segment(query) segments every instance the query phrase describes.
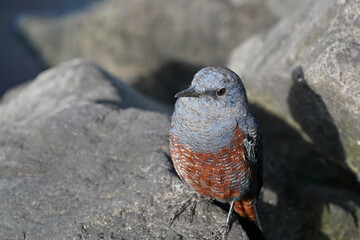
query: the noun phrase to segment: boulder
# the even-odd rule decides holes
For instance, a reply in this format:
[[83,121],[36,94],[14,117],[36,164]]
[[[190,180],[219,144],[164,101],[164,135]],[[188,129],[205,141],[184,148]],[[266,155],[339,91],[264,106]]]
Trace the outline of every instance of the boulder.
[[[77,59],[48,70],[29,83],[8,93],[0,104],[0,216],[0,236],[5,239],[198,239],[213,236],[225,222],[229,206],[205,199],[198,203],[192,218],[188,209],[169,227],[169,219],[180,203],[194,193],[177,177],[170,159],[168,145],[169,116],[152,110],[162,111],[166,108],[148,99],[110,75],[99,66],[90,61]],[[341,239],[357,239],[359,231],[355,221],[359,216],[359,198],[350,194],[347,190],[340,191],[332,187],[327,188],[309,183],[314,181],[309,179],[305,185],[299,176],[304,173],[317,175],[316,159],[320,158],[300,136],[297,132],[280,119],[259,108],[254,108],[264,130],[264,185],[259,202],[259,215],[267,239]],[[258,239],[253,227],[246,222],[238,220],[234,214],[228,239]],[[302,151],[292,151],[296,146]],[[288,159],[285,165],[283,159]]]
[[[207,237],[211,239],[226,219],[228,206],[205,199],[198,203],[193,218],[188,210],[181,214],[169,229],[168,220],[181,202],[193,193],[177,176],[169,157],[168,142],[169,116],[148,110],[164,111],[164,107],[146,98],[107,73],[102,68],[90,61],[77,59],[60,65],[41,74],[33,81],[7,94],[1,103],[0,152],[0,235],[6,239],[195,239]],[[264,185],[259,202],[260,218],[266,239],[356,239],[360,231],[355,222],[360,213],[358,196],[343,190],[315,185],[313,179],[306,180],[300,177],[305,171],[307,177],[318,174],[317,159],[322,157],[312,151],[311,145],[303,140],[297,132],[280,119],[257,107],[255,111],[263,127],[264,135]],[[228,239],[258,239],[257,232],[247,223],[239,220],[234,216]],[[297,146],[301,151],[292,151]],[[282,159],[288,159],[285,165]]]
[[341,1],[334,0],[311,1],[293,14],[285,17],[265,35],[256,35],[242,43],[232,52],[228,66],[241,76],[247,88],[250,100],[257,103],[272,113],[280,117],[299,130],[306,139],[313,142],[319,151],[325,156],[329,163],[340,166],[356,178],[360,180],[360,76],[359,62],[360,58],[360,2],[356,0]]
[[301,1],[295,0],[267,0],[265,3],[270,12],[276,16],[281,19],[282,18],[286,16],[291,14],[299,8],[311,1],[315,1],[313,0],[305,0]]
[[[198,204],[192,224],[186,211],[169,229],[168,221],[178,204],[192,194],[176,175],[169,158],[168,145],[169,116],[148,110],[163,110],[164,107],[153,102],[111,76],[93,62],[81,60],[73,60],[42,73],[33,81],[7,95],[1,104],[0,149],[0,236],[5,239],[170,239],[201,238],[217,231],[225,221],[227,213],[209,201],[203,201]],[[228,239],[248,239],[240,224],[235,221]]]
[[144,96],[120,81],[105,71],[92,61],[79,59],[75,59],[43,72],[34,80],[30,84],[26,84],[6,93],[0,103],[0,124],[3,126],[7,124],[11,124],[18,121],[30,119],[51,111],[57,107],[73,101],[84,100],[115,105],[121,107],[135,107],[148,110],[154,110],[166,113],[170,113],[170,108],[162,105]]
[[[188,83],[193,75],[201,66],[212,65],[224,65],[232,49],[239,43],[255,33],[265,31],[276,22],[278,18],[268,10],[264,0],[251,1],[247,0],[238,1],[230,0],[223,1],[181,0],[174,1],[158,0],[149,1],[143,0],[110,0],[106,1],[98,1],[85,8],[62,15],[40,14],[22,14],[19,18],[18,25],[21,32],[50,67],[74,58],[81,57],[94,60],[112,73],[145,92],[163,100],[169,101],[170,97],[163,99],[163,95],[167,96],[167,92],[179,81]],[[176,90],[172,90],[171,101],[174,94]],[[150,85],[152,92],[147,92]],[[173,72],[180,67],[181,71]]]
[[337,166],[332,167],[324,161],[323,155],[314,150],[313,145],[304,139],[300,133],[282,119],[255,105],[253,109],[260,123],[263,132],[264,160],[264,185],[261,192],[259,206],[259,211],[266,239],[319,239],[323,240],[358,239],[360,229],[357,222],[360,216],[360,183],[347,171],[340,171]]
[[[226,213],[210,202],[204,202],[199,204],[192,224],[187,216],[175,222],[172,228],[168,228],[168,221],[177,204],[191,194],[176,176],[168,157],[167,143],[169,124],[169,117],[160,114],[131,108],[115,110],[106,106],[86,101],[76,101],[58,106],[50,111],[30,120],[19,122],[0,129],[1,138],[0,142],[1,150],[0,167],[1,171],[0,190],[1,194],[0,211],[2,217],[0,221],[0,234],[5,239],[136,239],[180,239],[184,236],[199,238],[216,230],[226,219]],[[239,234],[244,234],[239,224],[235,222],[230,239]]]

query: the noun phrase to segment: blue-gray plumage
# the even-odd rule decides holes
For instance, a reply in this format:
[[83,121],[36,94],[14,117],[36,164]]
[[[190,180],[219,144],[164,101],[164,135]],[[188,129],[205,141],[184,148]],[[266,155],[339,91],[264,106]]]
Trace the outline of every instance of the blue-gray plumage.
[[[257,136],[259,127],[257,122],[249,108],[245,89],[240,79],[235,73],[224,67],[208,67],[201,70],[195,75],[190,88],[179,93],[179,94],[190,89],[195,91],[198,97],[181,97],[177,100],[172,118],[173,127],[169,132],[175,136],[178,136],[196,152],[215,152],[229,145],[234,137],[235,129],[238,125],[244,133]],[[221,89],[225,89],[226,93],[220,97],[215,93]]]
[[[201,70],[195,75],[190,87],[178,93],[175,97],[179,97],[175,105],[170,132],[170,152],[176,170],[180,177],[192,187],[197,193],[222,201],[229,201],[231,205],[226,227],[228,227],[229,218],[233,208],[242,216],[248,217],[259,225],[255,206],[262,183],[262,156],[261,135],[258,123],[249,107],[245,89],[239,77],[229,69],[222,67],[208,67]],[[222,237],[226,238],[227,229],[221,233]]]

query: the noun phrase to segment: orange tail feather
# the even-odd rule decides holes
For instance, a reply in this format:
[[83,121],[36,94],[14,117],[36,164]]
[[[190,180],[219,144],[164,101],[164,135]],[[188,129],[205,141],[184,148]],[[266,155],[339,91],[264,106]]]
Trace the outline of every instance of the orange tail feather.
[[260,229],[261,227],[261,226],[258,219],[255,205],[254,204],[254,199],[249,197],[235,202],[234,207],[234,211],[244,218],[247,218],[255,223]]

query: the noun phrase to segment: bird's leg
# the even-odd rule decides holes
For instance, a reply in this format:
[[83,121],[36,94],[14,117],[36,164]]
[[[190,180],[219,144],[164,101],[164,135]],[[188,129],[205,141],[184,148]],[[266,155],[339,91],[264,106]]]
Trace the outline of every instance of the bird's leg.
[[195,214],[195,210],[199,195],[196,193],[194,193],[191,197],[180,203],[180,207],[174,212],[172,217],[170,218],[169,222],[169,226],[170,228],[172,224],[177,217],[190,205],[191,205],[191,213],[190,220],[192,223],[194,212]]
[[[198,199],[198,196],[197,196],[193,198],[190,208],[190,221],[192,224],[193,218],[194,214],[195,216],[195,211]],[[195,195],[197,195],[196,193]]]
[[230,221],[233,210],[234,205],[235,201],[232,201],[230,207],[227,218],[226,223],[222,226],[220,230],[216,235],[215,239],[218,240],[225,240],[227,239],[227,235],[229,231],[230,225]]

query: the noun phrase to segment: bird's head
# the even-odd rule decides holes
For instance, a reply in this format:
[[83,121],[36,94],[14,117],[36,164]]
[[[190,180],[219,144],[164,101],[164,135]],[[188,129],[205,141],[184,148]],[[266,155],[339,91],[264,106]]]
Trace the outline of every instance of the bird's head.
[[248,103],[247,102],[246,91],[238,75],[229,69],[224,67],[216,66],[214,67],[206,67],[197,72],[193,79],[190,87],[176,94],[175,97],[180,98],[186,98],[187,103],[192,103],[198,105],[204,104],[213,108],[229,108],[240,107],[247,108]]

